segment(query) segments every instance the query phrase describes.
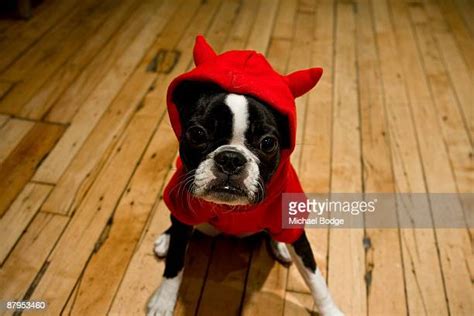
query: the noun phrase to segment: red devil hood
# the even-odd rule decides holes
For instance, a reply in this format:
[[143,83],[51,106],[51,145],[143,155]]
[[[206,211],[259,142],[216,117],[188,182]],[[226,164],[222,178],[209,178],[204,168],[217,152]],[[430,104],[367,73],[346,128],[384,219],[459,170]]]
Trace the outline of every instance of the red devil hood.
[[322,68],[312,68],[295,72],[285,76],[276,72],[267,61],[263,55],[254,51],[244,50],[230,51],[217,55],[202,36],[197,36],[193,54],[196,67],[190,71],[179,76],[173,80],[168,89],[167,100],[167,106],[171,124],[178,140],[182,132],[181,125],[177,108],[173,102],[173,94],[177,86],[184,81],[212,82],[230,93],[249,95],[265,103],[287,118],[289,130],[290,147],[282,150],[280,164],[266,188],[267,197],[258,205],[243,207],[237,211],[231,212],[228,207],[200,200],[191,196],[178,196],[180,183],[184,174],[179,157],[177,164],[178,169],[165,190],[164,199],[174,216],[183,222],[194,226],[207,221],[223,232],[231,234],[241,234],[257,232],[264,229],[269,231],[275,239],[290,243],[300,236],[301,230],[281,229],[281,194],[285,192],[303,192],[295,172],[289,161],[289,156],[295,147],[296,129],[296,116],[295,99],[309,91],[318,81],[322,74]]

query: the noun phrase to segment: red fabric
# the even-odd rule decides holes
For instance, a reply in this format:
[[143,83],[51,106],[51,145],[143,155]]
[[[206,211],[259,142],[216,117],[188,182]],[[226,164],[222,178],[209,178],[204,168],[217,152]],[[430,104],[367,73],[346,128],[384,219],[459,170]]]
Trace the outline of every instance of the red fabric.
[[167,105],[171,124],[176,135],[179,139],[182,132],[178,112],[172,101],[172,95],[175,88],[184,80],[207,82],[212,82],[218,85],[228,92],[240,94],[250,95],[264,102],[288,118],[290,137],[290,147],[282,150],[280,163],[275,173],[267,185],[266,189],[267,197],[258,205],[233,207],[209,202],[194,197],[181,187],[185,176],[182,164],[179,157],[176,164],[177,169],[164,191],[164,200],[173,215],[181,221],[190,225],[195,225],[207,222],[226,234],[237,235],[267,230],[275,240],[290,243],[296,240],[301,234],[304,228],[282,229],[281,193],[302,193],[303,191],[295,171],[290,162],[289,157],[295,146],[296,125],[296,111],[294,99],[310,90],[317,82],[323,73],[321,68],[313,68],[295,72],[287,76],[283,76],[274,71],[263,55],[252,51],[230,51],[217,55],[201,36],[197,36],[194,51],[195,68],[175,78],[168,88]]

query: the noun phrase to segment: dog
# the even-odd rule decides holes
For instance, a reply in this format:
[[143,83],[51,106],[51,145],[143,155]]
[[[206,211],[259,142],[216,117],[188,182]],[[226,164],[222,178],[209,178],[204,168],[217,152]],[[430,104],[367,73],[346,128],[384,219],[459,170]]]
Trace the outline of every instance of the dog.
[[181,76],[171,84],[168,93],[168,109],[172,125],[179,141],[178,170],[165,190],[164,199],[171,211],[171,226],[155,241],[154,250],[157,256],[166,260],[162,283],[148,302],[148,315],[172,315],[177,300],[179,288],[182,280],[186,248],[194,229],[212,236],[222,233],[245,237],[266,230],[272,239],[270,248],[277,260],[285,264],[294,263],[310,289],[315,302],[322,315],[343,315],[332,299],[320,270],[317,266],[304,229],[281,229],[281,212],[274,210],[281,209],[281,193],[286,191],[303,192],[288,158],[294,147],[295,131],[295,119],[294,98],[311,89],[319,79],[321,71],[317,69],[300,72],[284,77],[273,71],[262,55],[251,51],[231,51],[218,56],[202,37],[198,37],[194,48],[195,70]]

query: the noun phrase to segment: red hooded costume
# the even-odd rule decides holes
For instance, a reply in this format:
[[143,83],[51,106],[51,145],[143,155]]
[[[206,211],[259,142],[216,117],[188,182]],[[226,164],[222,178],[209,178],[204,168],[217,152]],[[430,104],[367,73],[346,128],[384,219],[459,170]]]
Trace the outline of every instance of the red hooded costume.
[[230,93],[250,95],[265,103],[288,118],[290,146],[282,150],[280,163],[275,173],[267,184],[265,199],[257,205],[241,206],[237,208],[205,201],[194,197],[187,191],[178,189],[185,172],[179,157],[177,161],[177,169],[164,191],[164,200],[173,215],[180,221],[189,225],[195,225],[208,222],[224,233],[232,235],[240,235],[267,230],[276,241],[291,243],[298,239],[302,232],[304,227],[288,229],[282,228],[282,193],[302,193],[303,191],[295,171],[289,159],[295,145],[296,127],[296,117],[295,98],[304,94],[315,86],[322,74],[322,68],[314,68],[298,71],[285,76],[278,74],[261,54],[254,51],[230,51],[217,55],[202,36],[197,36],[193,54],[196,67],[190,71],[179,76],[173,80],[168,89],[167,104],[170,121],[178,140],[182,132],[179,116],[175,105],[172,100],[173,91],[183,81],[213,82]]

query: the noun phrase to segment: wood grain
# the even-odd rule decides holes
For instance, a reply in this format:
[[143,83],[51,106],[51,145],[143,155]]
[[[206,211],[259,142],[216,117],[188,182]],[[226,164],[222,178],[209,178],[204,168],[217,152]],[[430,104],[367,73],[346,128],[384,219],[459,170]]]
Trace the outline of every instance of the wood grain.
[[32,127],[33,127],[34,123],[30,121],[26,121],[13,118],[11,119],[7,119],[5,123],[1,125],[0,130],[0,137],[2,140],[0,144],[0,163],[3,162],[19,143]]
[[[68,129],[55,148],[41,166],[33,178],[37,181],[52,183],[57,183],[59,179],[72,160],[81,148],[89,135],[106,111],[127,80],[133,73],[145,52],[144,48],[149,47],[153,42],[155,38],[156,27],[158,27],[164,23],[165,19],[154,19],[135,36],[128,34],[132,39],[132,43],[128,46],[126,51],[119,57],[114,66],[108,73],[104,80],[97,86],[92,94],[88,98],[74,117]],[[160,6],[155,4],[150,1],[141,9],[147,13],[149,18],[159,10]]]
[[[131,179],[124,194],[118,203],[107,229],[107,236],[88,264],[82,276],[83,280],[78,287],[78,293],[70,313],[79,315],[90,314],[106,314],[139,239],[157,196],[164,185],[164,181],[177,149],[177,143],[173,137],[173,132],[166,118],[162,118],[160,125],[149,145],[137,169]],[[99,299],[94,293],[104,293]],[[104,275],[105,269],[111,272]],[[164,103],[159,102],[162,108]],[[159,112],[164,114],[164,110]],[[162,139],[167,139],[166,143]]]
[[[368,193],[388,193],[396,191],[392,165],[389,138],[387,134],[388,126],[384,108],[383,89],[379,65],[380,61],[377,52],[372,18],[368,1],[357,1],[358,12],[357,19],[357,50],[358,54],[359,94],[361,125],[363,174],[364,191]],[[398,229],[390,228],[386,229],[368,228],[365,233],[365,240],[369,242],[366,248],[366,277],[368,301],[368,314],[377,315],[385,314],[398,315],[407,315],[407,309],[403,271],[402,253]],[[384,217],[392,223],[397,223],[396,200],[393,196],[388,203],[390,212],[385,212]],[[385,288],[391,288],[391,295],[384,295]]]
[[0,186],[2,189],[2,193],[0,197],[0,217],[4,214],[12,202],[30,179],[33,175],[38,165],[51,150],[63,133],[65,128],[63,126],[43,123],[35,123],[22,139],[0,165]]
[[[42,213],[38,213],[9,256],[9,258],[0,269],[0,281],[2,285],[0,288],[0,298],[3,300],[22,300],[39,273],[42,274],[47,267],[45,261],[51,251],[54,247],[69,219],[65,216]],[[7,311],[3,310],[0,313],[4,314]]]
[[2,264],[12,248],[21,235],[37,212],[51,190],[53,186],[42,184],[28,183],[12,204],[6,213],[0,220],[0,239],[2,240],[2,244],[0,248],[0,263]]
[[[353,2],[337,4],[337,28],[335,40],[334,99],[332,136],[333,142],[331,171],[332,169],[331,192],[352,193],[361,192],[362,187],[361,166],[359,158],[361,154],[358,95],[356,88],[356,67],[355,10]],[[349,229],[331,229],[329,235],[329,254],[328,281],[330,290],[336,302],[344,313],[354,315],[360,315],[367,314],[367,297],[365,279],[365,254],[363,246],[364,229],[351,228]]]
[[[105,1],[49,0],[39,2],[29,20],[0,19],[0,226],[0,300],[43,299],[50,303],[48,314],[144,314],[147,301],[160,282],[164,264],[153,255],[153,242],[169,225],[169,213],[160,195],[173,173],[177,142],[166,115],[166,90],[172,79],[193,67],[192,50],[196,34],[204,34],[217,53],[232,49],[252,49],[265,54],[274,68],[282,74],[307,67],[324,67],[324,74],[315,89],[297,101],[298,123],[296,151],[292,159],[306,193],[352,192],[361,196],[373,192],[405,193],[390,200],[391,208],[385,215],[402,226],[392,229],[306,229],[318,266],[327,280],[336,303],[349,315],[470,315],[474,313],[472,284],[474,265],[471,242],[474,230],[466,220],[466,228],[440,229],[434,227],[449,217],[469,217],[472,207],[463,199],[446,206],[424,194],[436,192],[471,194],[474,183],[473,150],[473,111],[474,49],[473,18],[474,6],[470,0],[213,0],[203,1],[145,0]],[[295,268],[282,266],[271,258],[262,238],[242,240],[227,238],[211,238],[195,233],[189,246],[175,315],[264,315],[308,315],[317,313],[310,292]],[[434,228],[418,229],[420,218],[431,222]]]
[[[103,24],[106,18],[120,6],[118,3],[109,0],[98,3],[92,0],[82,2],[82,6],[77,9],[76,13],[59,24],[40,41],[37,44],[38,46],[24,54],[0,76],[7,80],[17,82],[7,95],[0,102],[0,111],[11,114],[28,117],[28,112],[23,112],[25,104],[43,84],[62,64],[68,60],[71,56],[89,37],[93,38],[92,34]],[[31,118],[41,118],[37,115],[32,115]],[[59,41],[62,45],[60,50],[57,44]]]
[[[98,53],[103,54],[103,47],[110,43],[111,38],[117,38],[116,33],[120,35],[126,32],[120,28],[134,10],[137,4],[130,0],[124,2],[115,10],[111,10],[110,15],[106,17],[105,22],[90,36],[79,49],[71,55],[65,63],[60,66],[36,92],[29,100],[25,102],[21,111],[20,115],[24,117],[35,118],[43,118],[58,98],[70,86],[73,81],[77,81],[77,76],[83,72],[85,68],[89,66],[92,59],[99,60],[95,58]],[[131,18],[140,21],[147,22],[146,18],[139,16],[134,16]],[[69,102],[75,105],[82,101],[76,99]],[[120,47],[116,47],[117,51],[120,52]],[[67,122],[66,120],[58,121],[63,123]]]
[[[397,192],[422,192],[426,189],[418,154],[418,148],[414,126],[410,120],[406,119],[410,117],[408,93],[405,89],[404,77],[399,57],[398,43],[389,19],[387,3],[383,1],[371,2],[374,21],[374,26],[379,57],[387,62],[381,63],[381,75],[384,87],[391,87],[384,89],[385,108],[389,129],[391,151],[396,188]],[[426,313],[431,314],[447,314],[447,308],[435,237],[432,230],[411,229],[407,227],[400,231],[401,237],[408,308],[410,314]],[[397,202],[399,218],[408,217],[417,207],[411,203],[401,204]],[[421,199],[419,203],[424,205],[420,209],[427,210],[428,199]],[[425,210],[422,216],[427,217],[431,215]],[[410,199],[409,195],[406,200]]]
[[83,201],[78,208],[75,215],[72,219],[48,260],[49,264],[48,268],[42,277],[32,295],[32,300],[39,299],[48,301],[48,310],[52,313],[60,313],[75,285],[75,280],[80,276],[81,272],[94,249],[107,223],[110,219],[115,207],[127,184],[156,125],[156,117],[149,115],[142,115],[139,110],[115,147],[111,156]]
[[3,27],[1,32],[3,37],[0,43],[0,51],[2,51],[0,58],[0,72],[2,72],[13,62],[34,44],[43,37],[59,22],[69,17],[72,12],[75,12],[75,8],[80,1],[74,0],[62,1],[57,0],[46,2],[35,10],[34,15],[27,21],[13,23],[2,20]]
[[[43,210],[51,212],[66,214],[72,212],[75,206],[80,202],[103,164],[105,159],[112,148],[133,114],[140,105],[143,98],[156,78],[157,74],[144,71],[159,49],[171,49],[175,40],[169,34],[175,34],[175,29],[166,27],[166,29],[147,51],[145,59],[140,62],[140,67],[136,68],[130,79],[98,122],[96,126],[61,177],[51,195],[45,203]],[[177,5],[175,1],[169,1],[167,8],[173,12]],[[165,25],[168,20],[165,15],[160,17],[165,20],[155,18]],[[183,25],[175,20],[174,25]],[[171,11],[163,10],[164,15]],[[52,172],[56,174],[54,168]],[[91,156],[92,151],[95,155]]]
[[[404,71],[407,88],[416,131],[421,159],[424,166],[427,192],[434,193],[455,193],[457,190],[448,155],[442,137],[439,123],[434,111],[430,91],[418,53],[412,29],[408,26],[404,28],[394,28],[399,45],[399,52],[402,56],[401,63]],[[474,294],[472,286],[468,279],[470,275],[467,262],[472,262],[473,256],[468,231],[463,229],[437,229],[436,234],[439,247],[441,263],[448,300],[450,313],[461,314],[474,309],[472,298]],[[407,9],[403,4],[391,0],[391,8],[398,25],[409,24]],[[431,202],[431,209],[435,226],[439,227],[446,217],[446,206],[441,203]],[[462,205],[458,199],[449,204],[450,216],[456,218],[463,217]],[[432,157],[436,152],[436,159]]]

